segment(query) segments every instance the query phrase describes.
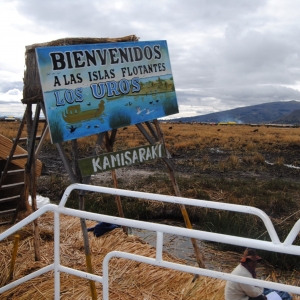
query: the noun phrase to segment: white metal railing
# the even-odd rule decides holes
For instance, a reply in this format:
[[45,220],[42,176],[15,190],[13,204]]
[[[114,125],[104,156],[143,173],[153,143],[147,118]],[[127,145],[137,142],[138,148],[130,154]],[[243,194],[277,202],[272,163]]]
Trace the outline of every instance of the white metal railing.
[[[263,211],[254,207],[185,198],[140,192],[81,184],[72,184],[65,191],[59,205],[49,204],[45,205],[29,216],[7,230],[0,234],[0,241],[7,237],[45,213],[51,210],[54,214],[54,263],[6,285],[0,288],[0,294],[16,286],[51,270],[54,270],[54,299],[58,300],[60,297],[60,272],[63,272],[102,283],[103,289],[103,299],[109,299],[108,288],[109,261],[113,257],[120,257],[153,265],[177,270],[185,272],[248,284],[300,294],[300,287],[271,282],[262,280],[247,278],[222,272],[215,271],[166,261],[162,260],[163,240],[163,234],[165,233],[210,241],[242,246],[295,255],[300,255],[300,246],[292,245],[300,229],[300,220],[298,220],[283,243],[281,243],[270,219]],[[215,233],[147,222],[99,214],[66,208],[65,204],[71,192],[75,189],[145,199],[202,207],[223,210],[252,214],[257,216],[263,221],[272,241],[264,241]],[[156,257],[152,258],[118,251],[113,251],[107,254],[103,261],[103,276],[96,275],[66,267],[60,264],[60,228],[59,215],[63,214],[81,218],[104,222],[130,227],[144,229],[157,232],[156,249]]]

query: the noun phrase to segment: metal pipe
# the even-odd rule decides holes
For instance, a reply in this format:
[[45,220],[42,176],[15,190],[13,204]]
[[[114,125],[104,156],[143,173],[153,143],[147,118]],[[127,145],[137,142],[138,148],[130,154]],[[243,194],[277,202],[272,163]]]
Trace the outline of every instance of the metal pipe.
[[60,263],[60,216],[59,212],[54,211],[54,298],[55,300],[59,300],[60,298],[60,273],[59,269]]
[[163,195],[141,192],[132,191],[98,186],[94,186],[76,183],[68,186],[64,193],[60,202],[59,207],[65,206],[65,204],[69,195],[74,189],[85,190],[96,192],[105,193],[116,195],[147,199],[154,200],[171,203],[190,205],[195,206],[215,209],[232,211],[251,214],[258,216],[264,223],[268,232],[273,243],[280,244],[280,241],[273,225],[268,215],[261,210],[255,207],[233,204],[216,202],[197,199],[192,199],[181,197]]
[[[55,283],[55,299],[58,300],[60,295],[60,283],[59,276],[60,272],[72,273],[77,276],[101,282],[103,282],[103,295],[104,299],[108,299],[108,262],[111,257],[121,257],[190,273],[233,281],[287,291],[288,292],[300,294],[300,287],[286,285],[260,280],[242,277],[226,273],[209,270],[201,268],[163,261],[162,257],[163,243],[163,234],[166,233],[193,238],[242,246],[295,255],[299,255],[299,246],[291,245],[300,228],[300,220],[296,223],[284,243],[276,243],[276,239],[271,241],[272,242],[239,237],[172,226],[116,217],[81,211],[64,207],[68,197],[72,190],[79,189],[105,193],[115,194],[167,202],[179,203],[201,207],[230,210],[239,212],[255,214],[263,219],[267,229],[273,237],[277,235],[271,221],[265,213],[258,209],[252,207],[199,200],[137,192],[100,187],[78,184],[73,184],[67,188],[59,205],[47,204],[7,230],[0,234],[0,240],[2,240],[39,217],[47,211],[54,211],[54,264],[50,265],[28,275],[5,286],[0,289],[0,294],[18,285],[44,273],[54,269]],[[123,226],[134,227],[157,232],[156,253],[156,259],[122,252],[114,251],[106,255],[103,264],[103,277],[76,270],[64,267],[60,265],[60,254],[59,249],[60,237],[59,214],[64,214],[81,218],[111,223]]]
[[159,232],[158,230],[157,234],[156,249],[156,260],[160,261],[161,259],[162,261],[163,242],[163,232]]
[[284,291],[292,293],[300,294],[300,287],[293,286],[279,283],[276,283],[268,281],[241,276],[231,274],[207,269],[174,263],[166,261],[157,261],[156,259],[129,253],[122,252],[118,251],[112,251],[106,255],[103,261],[103,299],[107,300],[109,299],[108,286],[108,275],[108,268],[110,259],[115,257],[127,259],[161,267],[172,269],[184,272],[196,274],[220,279],[225,280],[233,281],[245,284],[249,284],[266,288]]
[[0,295],[6,291],[15,287],[38,276],[39,276],[54,269],[54,264],[51,264],[38,270],[17,280],[16,280],[11,283],[4,286],[0,288]]

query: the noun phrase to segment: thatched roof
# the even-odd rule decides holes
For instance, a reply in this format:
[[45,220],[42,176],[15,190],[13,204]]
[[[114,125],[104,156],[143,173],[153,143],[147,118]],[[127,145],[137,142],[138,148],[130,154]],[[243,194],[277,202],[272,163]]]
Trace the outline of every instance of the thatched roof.
[[[4,136],[0,134],[0,160],[7,160],[7,156],[8,157],[13,146],[13,142],[11,140]],[[24,169],[27,162],[27,158],[22,158],[24,159],[18,159],[13,161],[12,163],[22,169]],[[36,162],[36,172],[37,176],[41,176],[42,167],[42,163],[39,159]],[[27,151],[22,148],[19,146],[17,146],[14,154],[17,155],[23,154],[27,154]]]
[[24,77],[23,96],[22,103],[25,104],[36,103],[43,100],[42,92],[38,70],[35,52],[35,48],[40,47],[44,47],[66,45],[89,44],[105,43],[118,42],[125,42],[136,41],[139,39],[134,35],[130,35],[125,37],[115,38],[87,38],[83,37],[77,38],[64,38],[44,43],[30,45],[26,46],[25,59],[25,64],[26,68],[24,73]]

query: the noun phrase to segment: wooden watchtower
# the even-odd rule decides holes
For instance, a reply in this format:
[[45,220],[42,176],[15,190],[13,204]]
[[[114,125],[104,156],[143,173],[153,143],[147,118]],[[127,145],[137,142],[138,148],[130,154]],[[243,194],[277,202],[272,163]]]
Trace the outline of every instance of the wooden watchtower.
[[[11,150],[11,156],[13,156],[18,140],[25,124],[27,128],[28,150],[28,155],[24,170],[24,188],[23,190],[25,202],[29,194],[32,196],[32,209],[36,211],[36,169],[38,153],[42,145],[44,139],[48,131],[47,117],[37,63],[35,51],[36,47],[43,47],[67,45],[109,43],[114,42],[129,42],[138,41],[138,38],[134,35],[118,38],[69,38],[61,39],[46,43],[27,46],[25,62],[26,68],[24,75],[24,83],[22,104],[26,105],[25,114],[18,133]],[[77,139],[71,140],[73,162],[70,164],[61,142],[55,143],[71,182],[89,183],[90,176],[82,178],[81,173],[78,167],[78,160]],[[154,120],[151,122],[147,121],[143,123],[136,124],[136,126],[149,144],[153,145],[160,142],[164,143],[158,120]],[[104,144],[107,152],[113,152],[114,143],[117,133],[117,128],[113,130],[99,133],[97,139],[95,150],[100,146]],[[176,196],[180,196],[180,192],[175,178],[173,165],[170,159],[170,155],[167,150],[167,155],[163,160],[169,172],[171,180]],[[92,272],[91,262],[87,260],[90,258],[89,245],[85,220],[81,218],[81,223],[87,261],[87,268],[89,272]],[[197,262],[200,267],[204,267],[203,260],[195,239],[191,239],[196,254]],[[187,228],[192,228],[187,212],[184,205],[179,205]],[[120,197],[116,195],[116,201],[120,217],[124,217]],[[42,119],[45,123],[41,136],[37,138],[37,128]],[[84,192],[79,192],[79,205],[80,209],[84,209]],[[111,170],[115,188],[117,188],[117,180],[115,171]],[[35,235],[38,236],[37,223],[35,223]],[[44,114],[45,118],[40,118],[41,112]],[[36,249],[36,257],[38,260],[39,254]],[[38,145],[35,144],[38,139],[40,141]],[[96,295],[93,295],[93,299],[96,299]],[[8,159],[8,162],[12,161]]]

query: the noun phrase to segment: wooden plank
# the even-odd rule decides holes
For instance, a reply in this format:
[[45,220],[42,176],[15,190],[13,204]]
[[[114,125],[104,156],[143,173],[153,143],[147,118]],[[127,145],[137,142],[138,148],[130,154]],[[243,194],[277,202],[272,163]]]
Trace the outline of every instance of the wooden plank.
[[[17,147],[17,143],[16,141],[13,145],[6,163],[1,177],[0,184],[0,189],[3,184],[6,177],[6,176],[12,157],[14,154]],[[25,117],[27,113],[27,105],[25,110],[23,118],[19,128],[18,131],[16,139],[18,140],[20,137],[23,130],[23,128],[25,124]]]
[[3,222],[0,222],[0,226],[5,225],[11,223],[11,221],[7,221]]
[[0,199],[0,203],[8,202],[16,200],[16,199],[20,198],[20,195],[16,195],[18,196],[14,196]]
[[40,118],[39,121],[39,123],[46,123],[47,122],[46,118]]
[[[13,155],[11,160],[23,159],[28,157],[28,154],[21,154],[17,155]],[[9,157],[9,155],[7,158],[8,161]]]
[[[25,169],[16,169],[18,170],[13,170],[7,171],[7,175],[14,175],[20,173],[24,173]],[[3,175],[3,172],[2,173]]]
[[49,131],[49,127],[50,126],[46,125],[43,132],[38,145],[35,152],[36,157],[38,157],[38,156],[40,152],[44,142]]
[[24,182],[20,182],[18,183],[3,185],[2,185],[1,189],[7,189],[19,187],[24,185]]
[[23,142],[27,142],[28,137],[27,139],[27,137],[22,137],[24,138],[19,138],[17,141],[17,138],[13,138],[12,141],[15,142],[19,142],[19,143]]
[[40,103],[38,103],[36,107],[35,115],[34,120],[30,134],[29,145],[28,156],[26,168],[28,168],[30,171],[32,166],[33,161],[35,158],[35,139],[37,131],[38,126],[38,122],[41,109]]
[[112,152],[113,148],[108,145],[106,145],[108,152],[97,156],[84,158],[79,160],[78,163],[83,177],[94,174],[125,167],[136,164],[165,157],[165,145],[161,144],[148,145]]
[[61,143],[56,143],[58,144],[55,144],[59,152],[61,158],[64,164],[65,168],[66,169],[69,176],[70,180],[72,183],[76,183],[77,181],[72,169],[71,165],[67,157],[63,147]]
[[11,210],[0,211],[0,215],[7,214],[11,214],[15,212],[17,210],[15,209],[9,209]]

